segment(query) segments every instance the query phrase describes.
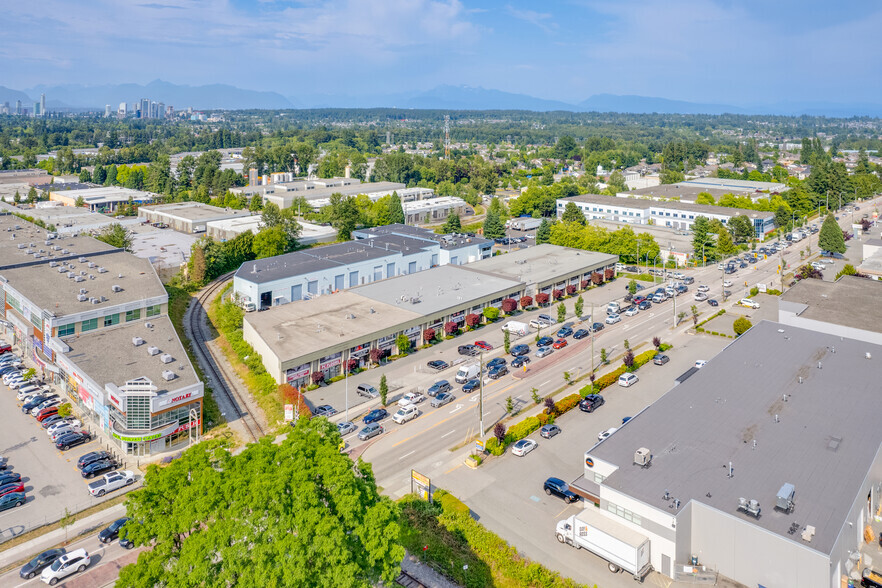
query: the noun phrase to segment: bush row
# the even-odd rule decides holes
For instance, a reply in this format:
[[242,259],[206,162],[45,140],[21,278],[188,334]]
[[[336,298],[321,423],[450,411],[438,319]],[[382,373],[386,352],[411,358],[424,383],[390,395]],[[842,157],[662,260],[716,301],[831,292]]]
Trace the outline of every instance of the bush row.
[[593,384],[589,384],[580,389],[580,395],[585,395],[594,393],[598,393],[607,387],[617,382],[619,377],[623,374],[628,372],[635,371],[653,359],[658,352],[654,349],[650,349],[634,357],[633,368],[629,368],[623,364],[614,370],[596,379]]
[[696,330],[700,332],[703,330],[700,327],[717,317],[723,315],[726,311],[725,309],[721,309],[716,313],[707,318],[703,321],[699,322],[696,326]]

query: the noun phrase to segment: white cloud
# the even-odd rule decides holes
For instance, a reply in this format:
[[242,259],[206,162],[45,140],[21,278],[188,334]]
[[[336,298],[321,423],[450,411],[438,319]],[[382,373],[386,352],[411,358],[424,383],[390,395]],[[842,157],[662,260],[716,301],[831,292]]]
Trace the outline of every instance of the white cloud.
[[518,9],[508,4],[506,7],[507,12],[513,17],[533,25],[547,33],[551,33],[557,30],[558,25],[552,21],[553,16],[549,13],[542,13],[531,10]]

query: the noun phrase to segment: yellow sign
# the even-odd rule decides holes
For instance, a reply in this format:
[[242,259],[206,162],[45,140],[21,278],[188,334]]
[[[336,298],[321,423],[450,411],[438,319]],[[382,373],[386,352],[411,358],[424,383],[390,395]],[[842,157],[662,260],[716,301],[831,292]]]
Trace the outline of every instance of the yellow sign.
[[412,470],[412,477],[414,481],[425,486],[430,486],[430,480],[426,475],[421,474],[414,470]]

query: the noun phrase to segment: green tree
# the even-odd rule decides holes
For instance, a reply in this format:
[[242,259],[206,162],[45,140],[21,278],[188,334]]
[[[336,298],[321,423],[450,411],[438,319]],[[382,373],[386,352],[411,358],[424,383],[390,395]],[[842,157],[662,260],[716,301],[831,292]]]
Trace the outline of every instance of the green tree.
[[549,243],[551,236],[551,224],[547,218],[543,218],[541,223],[537,230],[535,239],[537,244]]
[[584,301],[582,295],[580,294],[575,302],[574,307],[574,311],[577,318],[582,316],[582,314],[584,307]]
[[462,230],[461,220],[458,214],[454,213],[449,216],[442,227],[442,232],[446,234],[457,233]]
[[[711,260],[715,258],[715,254],[714,250],[715,246],[710,234],[710,223],[707,217],[701,216],[697,216],[692,226],[693,242],[693,250],[695,255],[703,263],[707,260]],[[700,259],[703,254],[705,259]]]
[[379,392],[382,406],[387,406],[388,392],[389,392],[387,380],[385,373],[380,377],[379,388]]
[[691,305],[690,310],[694,325],[694,326],[697,325],[699,315],[699,311],[697,306],[695,305]]
[[288,240],[283,230],[279,225],[274,227],[266,228],[259,231],[253,238],[252,249],[255,258],[260,259],[277,256],[288,252]]
[[[36,189],[32,186],[28,192],[27,198],[27,202],[32,204],[37,201],[37,193]],[[82,197],[77,199],[78,202],[82,201]],[[82,204],[77,205],[82,207]]]
[[341,241],[346,241],[351,239],[351,233],[358,225],[360,217],[360,212],[355,197],[335,193],[331,195],[328,216],[332,226],[337,230],[337,238]]
[[558,323],[563,323],[566,318],[566,308],[564,303],[560,302],[557,307],[557,319]]
[[578,152],[578,147],[574,138],[568,135],[564,135],[559,138],[554,148],[554,154],[556,158],[561,160],[570,159]]
[[400,355],[404,355],[409,351],[411,346],[411,342],[409,338],[403,332],[396,337],[396,346],[398,349]]
[[389,224],[405,224],[405,216],[401,200],[397,193],[394,190],[388,203],[389,211]]
[[752,324],[750,320],[742,316],[735,320],[733,324],[733,329],[736,335],[739,336],[751,328]]
[[609,363],[606,349],[605,348],[601,348],[600,353],[600,361],[602,365],[608,364]]
[[119,223],[113,223],[113,224],[103,227],[95,237],[97,239],[110,245],[127,251],[131,251],[133,240],[132,233],[126,229]]
[[255,195],[250,198],[248,209],[252,212],[260,212],[263,208],[262,198],[258,195]]
[[843,233],[832,213],[828,213],[821,227],[819,234],[819,248],[823,251],[842,254],[846,251],[846,247]]
[[295,219],[293,209],[289,208],[281,211],[278,206],[270,202],[264,208],[261,214],[261,221],[262,229],[273,229],[278,228],[285,237],[285,248],[283,253],[291,250],[297,247],[297,240],[302,230],[302,226]]
[[845,264],[840,272],[837,273],[835,279],[838,280],[841,276],[846,275],[857,275],[857,272],[855,268],[852,264]]
[[711,194],[707,192],[700,192],[696,197],[696,204],[709,205],[713,205],[717,203]]
[[78,178],[80,182],[86,183],[91,182],[92,178],[91,172],[88,169],[84,168],[80,170]]
[[21,198],[20,194],[18,190],[16,190],[13,197],[13,201],[16,205],[20,203],[21,202]]
[[586,222],[584,214],[575,202],[568,201],[565,206],[561,218],[561,222],[574,222],[585,226]]
[[485,318],[488,322],[494,321],[498,318],[500,313],[500,309],[492,306],[488,306],[483,309],[482,313]]
[[685,175],[682,173],[674,169],[670,169],[666,167],[660,174],[660,184],[672,184],[686,180],[685,179]]
[[192,247],[191,254],[188,264],[188,272],[191,281],[197,284],[202,284],[206,277],[207,264],[203,244],[197,241]]
[[404,550],[400,544],[397,506],[378,492],[371,466],[361,460],[356,464],[338,449],[341,439],[334,424],[323,418],[300,418],[282,443],[276,444],[267,436],[235,456],[217,441],[206,441],[188,450],[166,467],[149,466],[142,488],[127,496],[127,514],[139,523],[126,526],[126,535],[137,545],[151,545],[135,562],[121,570],[117,585],[122,587],[175,586],[370,586],[378,583],[391,584],[399,573]]
[[499,215],[494,210],[490,209],[487,213],[483,225],[483,236],[488,239],[493,239],[500,238],[505,236],[505,227]]
[[514,413],[514,403],[513,398],[509,395],[506,399],[506,413],[513,415]]
[[754,238],[755,234],[753,223],[750,218],[745,215],[740,215],[732,218],[729,222],[729,227],[733,230],[735,241],[739,243],[744,243]]
[[538,393],[538,389],[534,387],[532,388],[531,389],[531,397],[535,404],[539,405],[542,401],[542,399]]
[[792,214],[791,209],[785,204],[781,204],[775,211],[775,223],[777,227],[783,230],[787,228],[791,222]]
[[718,239],[717,237],[716,251],[719,256],[723,258],[732,256],[738,251],[737,247],[734,243],[731,235],[727,227],[721,224],[717,231]]
[[637,280],[631,279],[628,284],[628,290],[629,292],[632,296],[636,294],[638,285],[636,281]]
[[504,350],[507,355],[510,351],[510,333],[508,330],[504,330]]
[[610,175],[607,183],[610,194],[614,195],[618,193],[627,192],[628,188],[625,182],[623,174],[617,170]]

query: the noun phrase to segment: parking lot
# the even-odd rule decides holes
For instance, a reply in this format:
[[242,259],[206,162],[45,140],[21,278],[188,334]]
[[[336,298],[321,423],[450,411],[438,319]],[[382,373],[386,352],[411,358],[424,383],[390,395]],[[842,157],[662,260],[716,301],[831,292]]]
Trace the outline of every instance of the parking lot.
[[[628,388],[613,386],[604,390],[605,404],[591,415],[574,409],[556,420],[563,432],[549,440],[539,438],[538,432],[528,436],[540,443],[538,448],[522,458],[507,454],[498,458],[492,458],[477,470],[459,467],[432,482],[448,490],[463,500],[474,512],[480,522],[514,545],[527,556],[579,582],[607,587],[634,587],[634,581],[626,574],[611,575],[607,570],[605,561],[587,552],[560,545],[554,537],[556,522],[580,511],[585,505],[581,501],[568,505],[557,497],[543,494],[543,481],[552,475],[570,482],[583,473],[584,452],[595,444],[599,433],[611,427],[622,426],[622,418],[635,415],[670,389],[676,378],[692,367],[697,359],[710,359],[732,341],[705,335],[683,337],[668,353],[670,361],[662,367],[648,364],[637,372],[640,381]],[[667,586],[671,583],[653,573],[647,580],[649,586]],[[625,426],[641,426],[639,417]]]
[[[120,492],[112,493],[101,499],[90,496],[86,485],[93,480],[84,480],[76,466],[79,457],[89,452],[107,449],[99,441],[93,440],[65,451],[57,450],[44,429],[32,416],[23,413],[15,392],[0,382],[0,411],[3,415],[0,430],[0,453],[11,470],[21,475],[27,497],[24,505],[0,512],[0,542],[6,541],[33,528],[59,520],[67,512],[74,513],[113,497]],[[54,389],[61,397],[65,394]]]

